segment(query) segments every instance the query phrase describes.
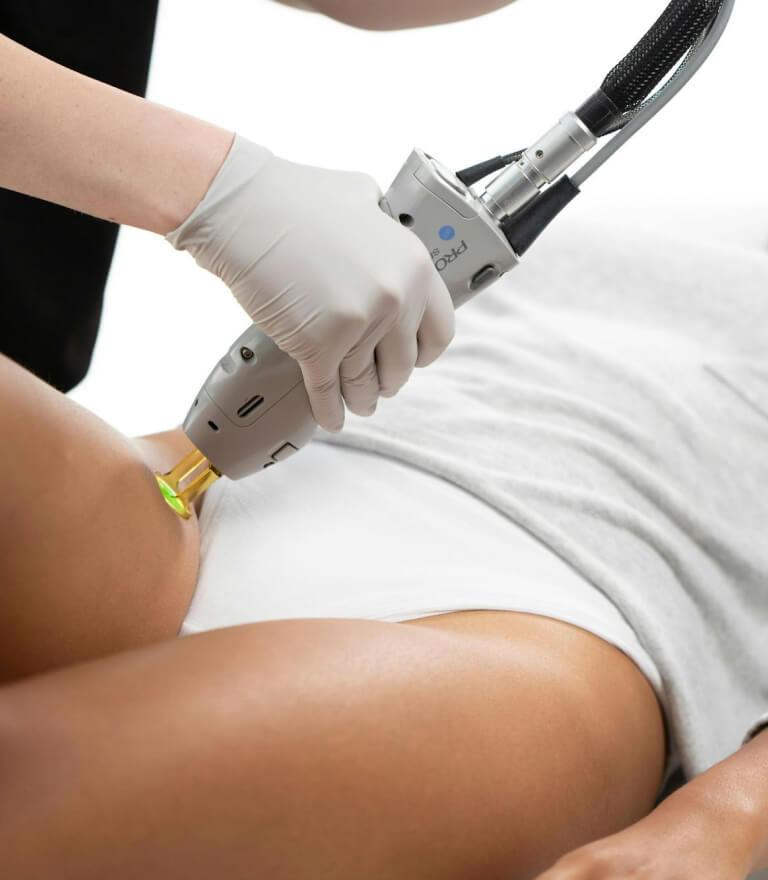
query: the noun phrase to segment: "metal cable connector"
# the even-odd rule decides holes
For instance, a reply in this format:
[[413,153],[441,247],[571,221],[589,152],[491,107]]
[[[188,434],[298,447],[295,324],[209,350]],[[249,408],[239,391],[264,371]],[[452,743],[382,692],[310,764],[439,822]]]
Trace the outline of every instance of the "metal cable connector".
[[490,181],[480,198],[484,205],[497,220],[513,214],[537,196],[542,189],[557,179],[571,164],[597,144],[597,138],[574,113],[567,113],[557,125],[524,152],[521,158]]

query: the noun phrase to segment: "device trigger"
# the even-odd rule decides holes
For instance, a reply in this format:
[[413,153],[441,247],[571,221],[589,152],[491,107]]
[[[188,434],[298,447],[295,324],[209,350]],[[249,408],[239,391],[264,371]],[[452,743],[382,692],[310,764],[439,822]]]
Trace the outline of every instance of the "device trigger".
[[298,448],[288,441],[275,451],[272,454],[272,459],[276,462],[280,462],[288,458],[297,452]]
[[480,269],[472,278],[469,285],[470,290],[477,292],[484,289],[492,284],[502,275],[496,266],[491,264]]

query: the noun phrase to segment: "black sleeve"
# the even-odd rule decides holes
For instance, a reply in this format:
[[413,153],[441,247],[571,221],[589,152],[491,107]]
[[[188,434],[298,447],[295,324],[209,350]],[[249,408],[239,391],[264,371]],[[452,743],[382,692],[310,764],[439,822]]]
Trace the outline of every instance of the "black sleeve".
[[[56,205],[0,188],[0,350],[63,392],[71,389],[84,377],[88,369],[101,316],[103,293],[116,241],[118,226]],[[139,95],[145,94],[153,41],[158,0],[73,0],[0,0],[0,31],[9,38],[69,68]]]

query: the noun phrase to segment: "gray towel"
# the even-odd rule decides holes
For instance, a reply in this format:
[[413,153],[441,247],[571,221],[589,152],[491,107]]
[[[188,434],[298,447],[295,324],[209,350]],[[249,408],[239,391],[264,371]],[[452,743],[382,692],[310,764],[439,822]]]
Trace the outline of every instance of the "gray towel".
[[730,245],[675,241],[642,231],[583,228],[561,217],[515,271],[457,312],[457,338],[434,366],[418,371],[395,398],[382,401],[371,419],[349,415],[342,435],[318,434],[320,440],[379,452],[424,468],[472,492],[533,533],[607,595],[621,611],[660,670],[668,696],[664,709],[688,780],[738,750],[746,733],[768,709],[768,380],[768,253]]

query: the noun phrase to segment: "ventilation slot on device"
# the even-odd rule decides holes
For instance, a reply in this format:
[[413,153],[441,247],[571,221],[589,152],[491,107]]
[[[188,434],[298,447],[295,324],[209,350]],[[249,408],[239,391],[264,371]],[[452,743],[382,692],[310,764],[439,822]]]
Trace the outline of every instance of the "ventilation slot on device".
[[255,395],[247,401],[237,410],[237,414],[240,418],[244,418],[251,414],[254,410],[264,402],[263,396],[259,395]]

